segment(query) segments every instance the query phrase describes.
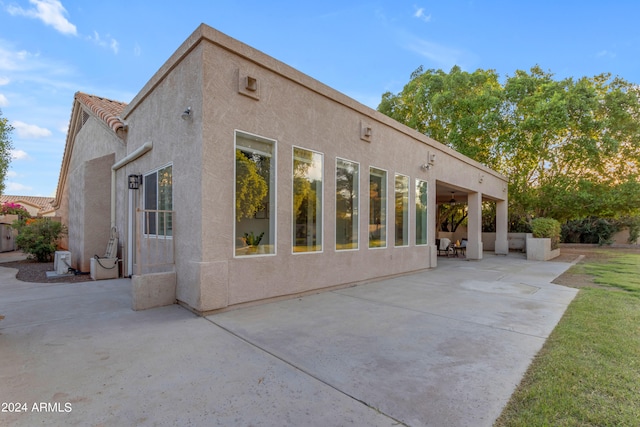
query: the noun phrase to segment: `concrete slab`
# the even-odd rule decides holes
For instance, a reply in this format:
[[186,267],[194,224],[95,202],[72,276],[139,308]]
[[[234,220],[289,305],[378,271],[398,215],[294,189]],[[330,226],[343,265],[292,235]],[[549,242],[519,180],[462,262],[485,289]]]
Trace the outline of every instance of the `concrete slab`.
[[[34,284],[15,281],[15,270],[0,267],[0,314],[7,317],[0,322],[0,402],[26,402],[27,412],[0,412],[0,425],[218,425],[225,426],[274,425],[337,426],[348,425],[491,426],[531,361],[577,291],[549,283],[570,264],[531,262],[515,257],[485,257],[484,261],[441,260],[438,269],[360,286],[222,313],[200,319],[178,305],[137,312],[131,310],[131,282],[127,279],[68,284]],[[47,411],[34,410],[43,402]]]

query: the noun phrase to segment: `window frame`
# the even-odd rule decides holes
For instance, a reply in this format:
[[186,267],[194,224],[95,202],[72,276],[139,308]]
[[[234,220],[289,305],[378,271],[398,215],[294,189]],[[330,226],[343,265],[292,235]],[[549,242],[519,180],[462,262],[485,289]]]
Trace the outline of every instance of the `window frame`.
[[[414,235],[415,239],[415,246],[427,246],[429,243],[429,223],[428,219],[429,215],[428,205],[429,207],[428,198],[429,190],[428,181],[420,178],[415,178],[414,195],[414,199],[415,201],[413,205],[416,209],[415,218],[416,219],[415,226],[415,231]],[[418,183],[424,183],[426,189],[425,193],[424,214],[424,221],[422,225],[424,232],[424,243],[418,243],[418,225],[417,227],[418,215],[417,211],[418,205],[418,201],[421,201],[420,196],[418,193]]]
[[[336,218],[335,227],[335,252],[356,251],[360,249],[360,226],[361,216],[360,214],[361,196],[360,186],[361,170],[359,162],[340,157],[336,157],[335,166],[335,200],[334,198]],[[355,247],[339,249],[337,246],[338,244],[338,223],[337,219],[338,211],[338,199],[337,201],[338,193],[338,165],[339,161],[351,163],[357,167],[357,178],[355,181],[357,184],[356,198],[357,204],[355,208],[357,217],[355,226],[351,226],[355,229],[356,235],[356,240]]]
[[[161,166],[143,173],[143,184],[142,199],[143,211],[148,210],[169,210],[174,212],[173,205],[173,162],[169,162]],[[171,169],[171,209],[158,209],[159,203],[159,189],[158,176],[159,172],[170,167]],[[153,233],[151,229],[147,234],[147,219],[152,217],[148,216],[143,212],[142,227],[143,227],[142,234],[145,238],[168,239],[173,239],[173,217],[171,217],[171,228],[166,229],[171,234],[158,234],[159,221],[155,213],[153,217]],[[155,187],[155,207],[150,209],[147,205],[147,192],[150,184],[147,179],[153,174],[157,175],[154,181]]]
[[[324,153],[316,150],[310,149],[295,145],[292,145],[291,158],[292,162],[291,177],[291,222],[291,230],[292,234],[291,239],[291,253],[295,255],[323,253],[324,251],[324,228],[324,213],[325,197],[324,193],[325,189],[325,181],[324,172],[325,166]],[[296,251],[296,231],[297,223],[295,210],[293,209],[295,201],[295,155],[296,149],[302,150],[320,155],[321,163],[320,174],[321,190],[319,194],[316,191],[316,197],[320,196],[319,207],[319,211],[316,207],[316,213],[319,213],[320,217],[319,225],[320,227],[320,233],[316,232],[316,242],[318,234],[320,238],[320,248],[316,250]],[[316,228],[318,223],[316,222]]]
[[[276,256],[277,254],[277,185],[277,158],[278,140],[238,129],[234,129],[233,146],[233,154],[234,158],[233,165],[233,240],[232,250],[234,259],[240,259],[269,256]],[[271,144],[272,148],[270,167],[268,205],[265,213],[265,217],[269,222],[268,227],[271,239],[267,244],[273,248],[272,252],[266,253],[237,254],[238,244],[237,230],[238,222],[236,219],[236,200],[237,190],[236,185],[237,163],[235,159],[236,151],[239,147],[248,148],[238,144],[238,135],[243,136],[247,139],[253,139],[266,144]],[[267,155],[268,153],[260,153]]]
[[[394,247],[398,248],[410,246],[411,217],[410,213],[411,209],[411,196],[410,188],[411,180],[409,176],[401,173],[395,173],[394,176]],[[406,186],[406,203],[403,210],[403,222],[405,234],[404,233],[402,244],[398,244],[397,231],[397,199],[399,193],[397,189],[397,180],[400,178],[404,178]]]
[[[388,224],[388,177],[389,175],[388,170],[369,165],[368,181],[369,185],[369,215],[367,223],[368,231],[367,236],[369,249],[386,249],[388,246],[388,234],[387,230]],[[384,245],[376,246],[371,245],[372,242],[370,228],[372,224],[371,219],[372,214],[371,209],[371,180],[373,169],[384,173],[384,202],[381,203],[381,210],[384,210],[384,221],[379,224],[384,233]]]

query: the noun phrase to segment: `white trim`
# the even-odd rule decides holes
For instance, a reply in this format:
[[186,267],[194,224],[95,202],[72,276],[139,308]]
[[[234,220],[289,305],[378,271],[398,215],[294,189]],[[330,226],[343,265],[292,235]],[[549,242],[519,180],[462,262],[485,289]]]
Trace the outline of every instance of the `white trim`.
[[[385,249],[389,248],[388,241],[388,227],[389,205],[389,196],[388,198],[389,190],[388,192],[389,184],[388,182],[389,178],[389,174],[388,170],[381,168],[375,166],[369,165],[369,172],[367,176],[367,180],[369,193],[369,214],[366,222],[367,226],[367,247],[372,250]],[[383,171],[385,175],[385,213],[384,220],[385,238],[385,242],[384,246],[372,247],[370,245],[369,233],[370,219],[371,214],[370,209],[371,204],[370,201],[371,179],[371,175],[372,169]]]
[[[324,208],[326,201],[325,192],[325,179],[324,174],[325,164],[324,153],[316,150],[305,148],[300,146],[292,145],[291,157],[292,161],[291,178],[291,230],[292,234],[291,247],[291,254],[296,255],[313,254],[324,253],[325,234],[324,213]],[[319,251],[315,251],[294,252],[295,232],[293,229],[296,223],[293,210],[294,196],[293,198],[294,184],[294,170],[293,166],[295,159],[294,153],[296,148],[321,155],[321,160],[322,162],[320,174],[322,186],[320,209],[321,242]]]
[[[334,183],[335,193],[337,193],[337,175],[338,161],[342,161],[351,163],[357,165],[358,171],[358,178],[357,209],[357,244],[356,248],[348,249],[337,249],[337,242],[334,241],[334,251],[340,253],[352,251],[356,251],[360,250],[361,234],[360,226],[361,222],[361,194],[362,194],[360,182],[361,178],[361,168],[360,162],[355,161],[340,157],[336,157],[335,162],[335,172],[334,176],[335,184]],[[335,206],[336,219],[334,222],[334,237],[337,233],[337,208],[336,197],[335,194],[333,199]]]
[[[232,258],[237,259],[243,259],[261,257],[277,256],[277,193],[278,189],[277,182],[277,156],[278,140],[266,137],[238,129],[234,129],[233,140],[233,202],[232,207],[233,229]],[[269,231],[272,235],[273,243],[273,253],[260,253],[236,256],[236,228],[237,224],[235,212],[236,204],[236,190],[235,186],[236,168],[235,153],[238,148],[237,140],[238,134],[261,141],[272,145],[272,153],[264,153],[257,150],[253,150],[254,152],[272,158],[271,165],[269,188]]]
[[[411,176],[395,172],[394,175],[394,223],[394,248],[403,248],[411,246]],[[407,244],[397,245],[396,230],[395,226],[396,214],[395,206],[396,190],[395,181],[397,177],[402,177],[406,178],[407,182],[407,225],[406,230],[407,234],[406,238]]]
[[[420,178],[415,178],[414,185],[414,202],[412,206],[416,207],[417,203],[416,187],[419,181],[426,185],[426,199],[425,223],[424,225],[426,233],[425,243],[417,244],[417,236],[415,228],[413,234],[415,246],[429,246],[429,235],[430,237],[429,228],[429,220],[428,222],[429,214],[429,199],[428,201],[429,190],[428,181]],[[413,226],[415,227],[415,221]],[[417,218],[417,212],[416,215]]]

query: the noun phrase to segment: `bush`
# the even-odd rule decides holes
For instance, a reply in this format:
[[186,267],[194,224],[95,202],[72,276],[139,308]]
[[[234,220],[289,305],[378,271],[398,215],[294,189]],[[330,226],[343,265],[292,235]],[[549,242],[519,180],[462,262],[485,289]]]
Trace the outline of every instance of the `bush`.
[[66,227],[58,221],[53,221],[47,218],[19,220],[14,222],[13,227],[19,231],[15,241],[19,249],[28,254],[31,258],[35,258],[39,262],[47,262],[52,260],[52,256],[55,252],[59,238],[66,233]]
[[580,243],[604,245],[610,245],[613,241],[613,235],[621,229],[621,222],[611,219],[589,217],[584,219],[579,220],[567,221],[562,227],[562,238],[565,243]]
[[551,218],[535,218],[531,223],[532,232],[534,238],[551,238],[551,248],[555,250],[558,246],[560,239],[561,231],[561,227],[560,223],[556,220]]

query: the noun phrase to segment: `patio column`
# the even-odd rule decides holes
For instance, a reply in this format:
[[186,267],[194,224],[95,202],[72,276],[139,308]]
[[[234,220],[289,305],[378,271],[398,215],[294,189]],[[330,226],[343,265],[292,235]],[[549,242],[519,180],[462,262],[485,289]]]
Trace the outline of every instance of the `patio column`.
[[466,254],[467,259],[474,259],[478,260],[482,259],[483,251],[483,247],[481,235],[482,227],[482,194],[478,192],[479,193],[468,193],[468,240]]
[[507,255],[509,251],[508,242],[508,205],[507,201],[496,201],[496,230],[495,253],[500,254]]

